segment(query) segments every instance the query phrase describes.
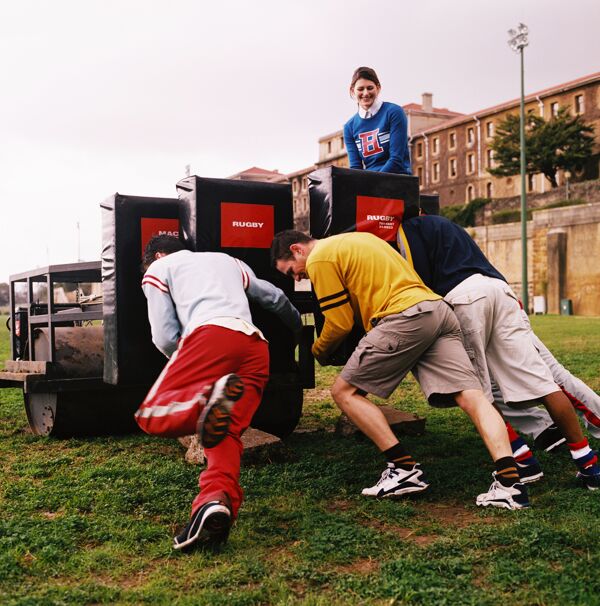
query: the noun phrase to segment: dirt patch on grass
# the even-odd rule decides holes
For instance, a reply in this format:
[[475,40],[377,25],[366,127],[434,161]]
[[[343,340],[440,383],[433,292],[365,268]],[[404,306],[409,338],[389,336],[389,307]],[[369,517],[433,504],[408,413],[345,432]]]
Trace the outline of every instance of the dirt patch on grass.
[[450,525],[455,527],[462,528],[475,524],[481,520],[474,510],[465,508],[464,505],[456,504],[430,503],[427,506],[427,512],[432,519],[445,525]]
[[58,518],[56,517],[60,517],[64,516],[64,512],[57,512],[45,511],[41,513],[41,516],[46,519],[52,520]]
[[314,388],[316,389],[304,390],[304,403],[312,403],[317,402],[328,401],[332,402],[331,392],[331,388]]
[[[420,509],[419,515],[415,519],[415,525],[410,527],[391,524],[383,520],[372,519],[364,520],[364,524],[379,531],[392,534],[404,541],[408,541],[419,546],[427,546],[445,535],[444,529],[461,529],[479,523],[499,523],[501,519],[491,518],[481,519],[475,511],[461,504],[451,503],[428,503]],[[442,529],[438,532],[430,526],[440,525]]]
[[378,531],[392,534],[402,540],[409,541],[420,546],[425,546],[430,544],[439,538],[439,535],[423,533],[416,534],[421,531],[419,527],[405,527],[387,523],[387,522],[380,520],[370,519],[362,521],[365,525]]
[[340,499],[329,502],[327,508],[328,511],[333,512],[346,511],[352,508],[354,505],[352,501]]
[[271,562],[281,562],[285,561],[292,560],[297,557],[294,553],[290,550],[288,545],[284,546],[280,546],[270,549],[265,559]]
[[337,572],[344,573],[362,575],[366,576],[379,570],[381,563],[371,558],[363,558],[347,564],[336,566],[335,569]]

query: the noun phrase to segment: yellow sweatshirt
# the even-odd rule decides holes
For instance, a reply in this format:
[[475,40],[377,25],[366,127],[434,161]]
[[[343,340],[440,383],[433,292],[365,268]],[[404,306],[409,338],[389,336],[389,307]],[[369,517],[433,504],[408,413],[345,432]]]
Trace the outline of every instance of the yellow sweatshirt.
[[325,322],[321,333],[311,349],[316,359],[323,359],[336,348],[352,329],[355,320],[360,321],[367,332],[372,328],[372,320],[400,312],[425,300],[434,300],[442,298],[426,286],[405,259],[387,243],[372,234],[355,232],[328,237],[317,242],[307,258],[306,271],[313,285]]

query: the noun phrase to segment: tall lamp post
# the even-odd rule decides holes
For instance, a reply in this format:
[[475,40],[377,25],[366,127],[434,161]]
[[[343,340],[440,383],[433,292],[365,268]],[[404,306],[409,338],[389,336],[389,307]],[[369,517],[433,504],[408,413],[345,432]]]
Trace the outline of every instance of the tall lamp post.
[[522,301],[525,311],[529,314],[528,287],[527,256],[527,214],[526,191],[526,166],[525,143],[525,121],[524,98],[524,50],[528,43],[528,28],[525,24],[520,23],[516,30],[511,28],[508,32],[509,36],[509,45],[513,51],[520,53],[521,77],[520,116],[520,161],[521,183],[521,233],[522,255]]

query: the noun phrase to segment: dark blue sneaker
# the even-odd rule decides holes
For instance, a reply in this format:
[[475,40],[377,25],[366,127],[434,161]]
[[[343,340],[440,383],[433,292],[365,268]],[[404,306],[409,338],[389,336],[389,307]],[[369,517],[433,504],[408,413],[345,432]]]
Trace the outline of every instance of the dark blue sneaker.
[[558,453],[561,449],[559,447],[567,442],[557,426],[553,424],[540,433],[534,440],[534,449],[539,450],[543,450],[546,452]]
[[596,464],[594,464],[589,467],[581,470],[577,473],[576,477],[586,486],[588,490],[596,490],[600,489],[600,467]]
[[521,483],[528,484],[539,481],[544,475],[539,462],[536,458],[532,456],[522,463],[516,462]]
[[219,501],[211,501],[201,506],[192,516],[189,523],[180,534],[174,537],[173,548],[177,550],[187,551],[196,548],[216,548],[227,541],[231,524],[231,512],[228,506]]

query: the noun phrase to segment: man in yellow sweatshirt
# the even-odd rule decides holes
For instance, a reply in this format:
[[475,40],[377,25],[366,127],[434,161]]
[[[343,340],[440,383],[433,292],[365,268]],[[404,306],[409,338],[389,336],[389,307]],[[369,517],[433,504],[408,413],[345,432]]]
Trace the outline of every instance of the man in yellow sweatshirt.
[[355,321],[360,321],[366,332],[332,387],[332,397],[338,406],[378,447],[386,458],[387,466],[377,484],[362,491],[364,495],[382,498],[420,492],[429,486],[419,465],[403,447],[393,433],[380,409],[365,397],[368,392],[386,399],[411,369],[428,400],[434,406],[458,405],[471,418],[495,463],[494,480],[488,492],[477,496],[477,505],[519,509],[529,506],[526,487],[520,482],[505,426],[499,414],[485,396],[462,343],[458,322],[450,306],[426,286],[406,261],[384,241],[369,233],[348,233],[317,240],[301,232],[289,230],[276,234],[271,249],[271,261],[279,271],[297,280],[310,278],[325,320],[321,333],[313,346],[313,355],[323,365],[352,329]]

